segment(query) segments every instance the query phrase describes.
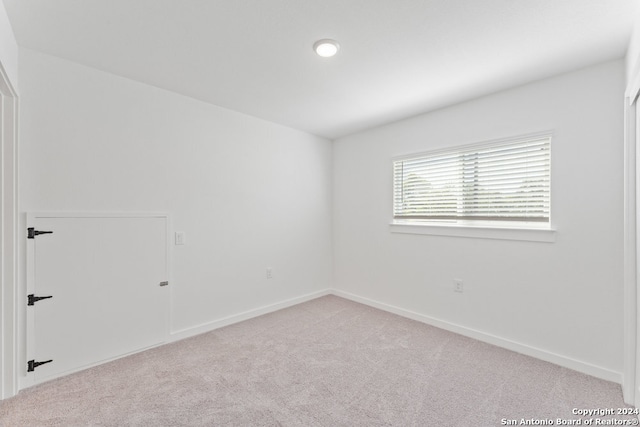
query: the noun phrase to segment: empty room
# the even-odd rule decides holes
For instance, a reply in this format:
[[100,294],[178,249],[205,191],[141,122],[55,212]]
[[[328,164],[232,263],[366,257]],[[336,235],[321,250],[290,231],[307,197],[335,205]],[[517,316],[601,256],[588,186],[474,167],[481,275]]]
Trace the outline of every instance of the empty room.
[[639,425],[640,404],[640,336],[637,292],[640,140],[640,1],[634,0],[0,0],[0,426],[406,426]]

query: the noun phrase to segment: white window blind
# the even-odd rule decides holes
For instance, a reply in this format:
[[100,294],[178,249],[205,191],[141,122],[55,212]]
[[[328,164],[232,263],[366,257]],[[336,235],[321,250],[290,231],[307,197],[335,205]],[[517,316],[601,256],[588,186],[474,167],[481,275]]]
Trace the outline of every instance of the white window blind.
[[394,220],[514,221],[545,223],[550,222],[550,135],[546,135],[497,143],[469,146],[405,158],[394,161]]

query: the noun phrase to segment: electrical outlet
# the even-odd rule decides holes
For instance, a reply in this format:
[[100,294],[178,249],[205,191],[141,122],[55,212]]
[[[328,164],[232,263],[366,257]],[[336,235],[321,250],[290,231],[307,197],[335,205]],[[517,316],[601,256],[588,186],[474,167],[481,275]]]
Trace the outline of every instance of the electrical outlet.
[[272,279],[273,277],[273,269],[271,267],[267,267],[266,272],[266,278],[268,279]]
[[454,292],[463,293],[464,291],[464,285],[462,280],[458,279],[454,279],[454,286],[453,288]]
[[178,231],[176,232],[175,233],[175,245],[185,245],[186,243],[186,233],[183,231]]

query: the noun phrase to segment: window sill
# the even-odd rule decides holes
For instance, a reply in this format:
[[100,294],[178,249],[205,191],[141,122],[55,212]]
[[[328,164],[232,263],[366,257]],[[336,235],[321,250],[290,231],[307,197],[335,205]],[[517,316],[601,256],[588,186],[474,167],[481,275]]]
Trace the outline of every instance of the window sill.
[[509,240],[538,242],[555,243],[556,229],[504,227],[500,226],[478,226],[451,224],[420,224],[398,223],[394,222],[390,224],[390,232],[395,233],[414,234],[458,237]]

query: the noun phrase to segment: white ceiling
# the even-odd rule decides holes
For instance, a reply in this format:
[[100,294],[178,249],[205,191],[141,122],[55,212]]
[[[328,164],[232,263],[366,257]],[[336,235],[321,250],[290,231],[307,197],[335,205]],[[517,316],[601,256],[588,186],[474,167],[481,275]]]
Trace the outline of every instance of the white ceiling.
[[[231,109],[332,139],[375,126],[569,70],[623,56],[630,38],[637,0],[54,0],[3,0],[19,45],[57,56]],[[342,44],[339,54],[333,58],[319,58],[312,50],[313,42],[322,38],[334,38]]]

